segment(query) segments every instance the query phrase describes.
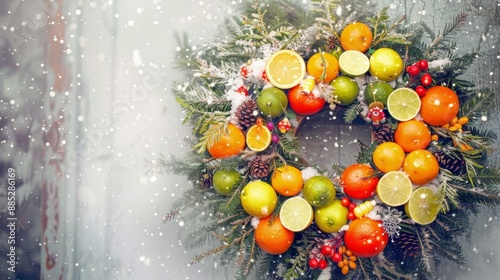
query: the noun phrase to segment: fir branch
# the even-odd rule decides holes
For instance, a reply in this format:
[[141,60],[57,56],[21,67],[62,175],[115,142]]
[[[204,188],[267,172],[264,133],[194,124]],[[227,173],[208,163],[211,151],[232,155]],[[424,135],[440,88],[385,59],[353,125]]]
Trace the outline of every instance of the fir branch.
[[403,44],[407,45],[412,43],[406,39],[412,35],[410,34],[404,34],[392,33],[397,26],[406,19],[406,16],[404,15],[395,22],[387,29],[388,20],[390,19],[389,15],[387,11],[389,7],[384,7],[375,18],[368,18],[374,30],[373,33],[373,39],[371,44],[371,48],[375,48],[379,44],[385,41],[387,42]]
[[476,121],[481,119],[486,114],[493,104],[495,99],[495,95],[490,89],[484,88],[475,91],[467,97],[466,101],[460,104],[459,115],[468,117],[470,121]]
[[347,107],[344,113],[344,117],[343,118],[345,123],[350,124],[359,116],[359,112],[361,111],[361,104],[358,102],[356,102]]
[[456,190],[457,188],[459,198],[462,202],[466,202],[468,204],[477,204],[489,206],[500,206],[500,200],[499,191],[497,187],[493,186],[487,186],[483,188],[467,188],[459,185],[455,185]]
[[[454,34],[458,29],[464,25],[468,14],[460,13],[454,18],[453,22],[446,24],[443,31],[433,38],[431,43],[425,52],[423,57],[430,57],[433,51],[437,50],[443,44],[447,42],[448,36]],[[446,46],[442,48],[448,50],[451,46]],[[425,25],[423,25],[426,30]]]
[[210,124],[208,120],[204,120],[200,122],[204,126],[199,129],[204,129],[203,136],[199,138],[199,142],[195,145],[193,149],[197,149],[198,154],[204,152],[215,143],[220,140],[223,134],[228,134],[229,132],[227,125],[229,123],[223,122],[219,122],[215,124],[212,124],[209,128],[205,128],[205,124],[208,125]]
[[429,235],[424,228],[420,227],[419,226],[415,232],[420,244],[420,254],[422,262],[427,272],[433,275],[436,270],[436,261],[435,257],[432,253],[433,246],[428,238]]

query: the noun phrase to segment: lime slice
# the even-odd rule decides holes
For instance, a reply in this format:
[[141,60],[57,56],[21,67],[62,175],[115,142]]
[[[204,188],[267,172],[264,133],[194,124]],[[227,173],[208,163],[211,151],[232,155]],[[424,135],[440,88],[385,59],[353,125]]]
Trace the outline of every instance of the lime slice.
[[300,197],[296,196],[288,199],[282,204],[279,215],[282,225],[286,228],[291,231],[298,232],[305,230],[312,223],[314,214],[312,206],[304,199]]
[[267,77],[271,83],[276,87],[283,89],[288,89],[293,87],[299,84],[304,78],[306,71],[306,67],[304,59],[296,52],[291,50],[279,50],[271,55],[271,56],[266,63],[266,73]]
[[439,198],[429,187],[420,187],[413,192],[409,200],[405,205],[405,210],[407,215],[418,224],[425,225],[432,223],[436,218],[439,212],[441,200]]
[[391,93],[387,99],[387,108],[389,112],[392,117],[399,121],[407,121],[415,117],[419,112],[421,106],[421,102],[420,98],[417,93],[413,90],[409,88],[398,88]]
[[262,125],[252,125],[247,132],[246,141],[248,148],[249,148],[254,151],[262,151],[266,149],[270,144],[272,139],[272,135],[270,131],[266,126]]
[[370,65],[370,61],[366,55],[359,51],[353,50],[347,50],[340,55],[339,60],[339,66],[341,71],[346,74],[352,76],[357,76],[365,74],[369,69]]
[[391,171],[382,176],[378,182],[376,192],[377,190],[377,195],[382,202],[388,205],[393,207],[402,205],[408,202],[413,191],[411,182],[408,175],[402,171]]

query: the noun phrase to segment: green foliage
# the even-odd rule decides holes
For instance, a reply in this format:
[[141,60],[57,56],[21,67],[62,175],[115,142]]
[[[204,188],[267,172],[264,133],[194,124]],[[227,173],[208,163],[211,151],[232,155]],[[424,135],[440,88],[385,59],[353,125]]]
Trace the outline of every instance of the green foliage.
[[396,43],[396,44],[407,45],[412,44],[408,39],[412,34],[410,33],[404,34],[396,32],[393,32],[398,25],[405,20],[406,17],[404,16],[399,19],[390,26],[388,26],[390,17],[387,12],[388,7],[384,7],[375,18],[368,18],[373,28],[373,40],[370,48],[375,48],[379,44],[383,42]]

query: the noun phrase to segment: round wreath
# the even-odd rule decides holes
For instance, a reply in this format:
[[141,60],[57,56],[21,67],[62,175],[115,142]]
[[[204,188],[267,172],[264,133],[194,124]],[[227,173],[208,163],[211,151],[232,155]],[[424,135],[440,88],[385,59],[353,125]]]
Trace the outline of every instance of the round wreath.
[[[192,150],[185,158],[170,157],[161,161],[167,172],[187,175],[194,183],[166,217],[165,221],[180,218],[196,225],[197,230],[186,239],[191,246],[202,246],[215,237],[222,242],[220,246],[193,257],[192,264],[218,253],[223,266],[235,260],[240,278],[255,277],[296,279],[340,276],[354,278],[402,278],[434,278],[438,261],[444,257],[458,263],[466,262],[456,238],[468,230],[470,211],[480,205],[498,205],[500,201],[497,186],[500,181],[500,169],[486,165],[496,136],[492,132],[474,127],[492,104],[493,94],[489,89],[478,89],[471,83],[458,78],[478,55],[473,52],[459,54],[449,51],[455,43],[448,38],[465,22],[466,14],[460,14],[437,36],[425,25],[400,26],[403,17],[391,23],[386,7],[375,15],[365,14],[368,9],[354,2],[330,1],[314,1],[311,11],[305,11],[296,6],[287,17],[271,13],[284,10],[268,4],[255,4],[246,15],[226,21],[232,37],[212,43],[182,55],[184,65],[189,71],[188,79],[174,86],[174,93],[193,129]],[[295,133],[304,116],[344,108],[344,122],[349,123],[360,116],[373,130],[373,143],[362,148],[355,164],[347,166],[334,162],[331,169],[322,170],[303,161],[304,152]],[[282,213],[284,209],[300,217],[296,223]],[[345,17],[337,16],[342,10],[351,12]]]

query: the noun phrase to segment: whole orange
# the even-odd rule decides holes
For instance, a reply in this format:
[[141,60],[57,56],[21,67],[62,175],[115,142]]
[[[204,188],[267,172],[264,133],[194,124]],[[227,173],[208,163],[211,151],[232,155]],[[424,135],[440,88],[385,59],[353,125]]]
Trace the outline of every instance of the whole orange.
[[372,156],[372,159],[376,167],[381,171],[385,173],[393,171],[399,170],[403,164],[405,157],[405,153],[403,149],[399,144],[392,142],[388,141],[381,144],[376,147]]
[[413,183],[418,185],[422,185],[426,184],[430,182],[438,175],[440,167],[438,162],[434,155],[430,152],[426,150],[416,150],[409,153],[406,157],[404,162],[403,167],[404,172],[408,174],[410,179]]
[[372,42],[373,38],[373,34],[370,28],[366,24],[359,22],[355,22],[346,26],[341,33],[340,37],[340,41],[341,45],[344,50],[356,50],[364,53],[368,50]]
[[426,90],[426,94],[421,100],[421,106],[420,113],[424,121],[429,124],[435,126],[441,126],[450,122],[457,114],[459,110],[459,99],[457,95],[454,91],[447,87],[441,86],[434,86]]
[[395,142],[401,146],[405,152],[412,152],[410,151],[425,149],[429,144],[431,140],[431,135],[430,131],[428,127],[424,122],[412,119],[413,120],[399,122],[397,127],[394,133],[394,138]]
[[257,244],[262,250],[270,254],[279,255],[277,254],[282,254],[288,250],[293,243],[295,233],[285,228],[280,221],[279,217],[275,217],[272,215],[267,217],[260,220],[254,233],[254,237]]
[[296,113],[302,115],[310,115],[314,114],[318,112],[323,108],[325,104],[325,100],[321,97],[317,97],[312,93],[304,93],[301,85],[299,85],[294,87],[288,91],[288,102],[292,110]]
[[388,242],[388,235],[382,226],[382,222],[373,220],[363,216],[362,218],[353,220],[349,225],[348,229],[344,235],[344,242],[347,248],[357,257],[374,257],[384,250]]
[[236,155],[243,151],[245,147],[245,136],[243,132],[239,128],[232,124],[228,124],[226,133],[223,133],[218,141],[207,147],[207,149],[210,155],[215,158],[222,158]]
[[301,171],[297,168],[293,166],[289,165],[285,165],[275,169],[271,177],[271,184],[275,191],[281,195],[286,196],[293,196],[298,194],[302,189],[304,183]]
[[355,163],[345,168],[340,177],[340,183],[344,190],[344,191],[349,197],[357,199],[363,199],[368,198],[372,196],[376,193],[376,188],[378,181],[378,177],[374,176],[375,172],[371,167],[365,164]]
[[311,56],[307,62],[306,68],[309,75],[313,76],[317,82],[329,83],[335,78],[337,77],[339,70],[339,66],[337,58],[333,55],[329,53],[324,52],[320,52]]

